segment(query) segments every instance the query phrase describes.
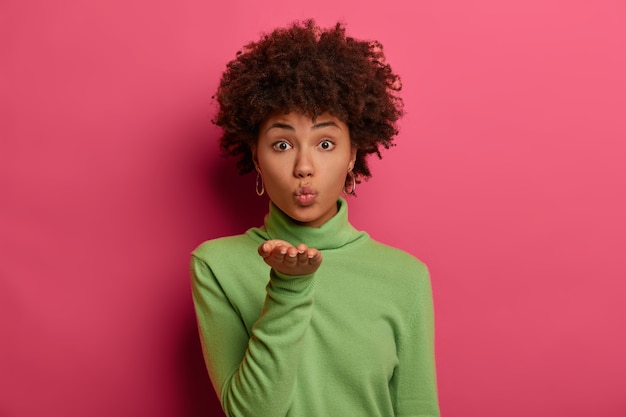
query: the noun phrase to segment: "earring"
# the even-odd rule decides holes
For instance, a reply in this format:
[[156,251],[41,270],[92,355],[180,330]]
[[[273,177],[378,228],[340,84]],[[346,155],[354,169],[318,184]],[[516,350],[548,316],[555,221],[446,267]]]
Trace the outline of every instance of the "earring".
[[356,177],[352,170],[348,170],[348,175],[351,179],[351,187],[349,187],[349,188],[344,185],[343,191],[345,195],[355,195],[356,187],[357,186]]
[[[255,188],[256,193],[258,196],[262,196],[263,195],[265,191],[264,186],[263,179],[260,173],[261,172],[257,170],[257,174]],[[259,186],[260,184],[260,188],[259,190]]]

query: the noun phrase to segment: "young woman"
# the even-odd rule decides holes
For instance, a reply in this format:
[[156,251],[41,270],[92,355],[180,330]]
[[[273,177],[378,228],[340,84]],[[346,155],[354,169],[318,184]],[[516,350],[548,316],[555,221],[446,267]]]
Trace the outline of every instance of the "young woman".
[[277,30],[246,46],[227,67],[216,95],[220,108],[214,122],[223,129],[222,149],[238,157],[242,173],[257,170],[256,193],[267,193],[271,202],[263,227],[249,229],[245,234],[206,241],[193,252],[191,269],[193,294],[202,344],[209,375],[226,414],[232,417],[439,416],[434,359],[432,299],[428,271],[420,261],[403,251],[379,243],[349,224],[347,203],[341,194],[354,194],[357,183],[371,175],[365,157],[391,145],[402,110],[399,78],[385,62],[381,44],[348,38],[342,25],[322,30],[311,20]]

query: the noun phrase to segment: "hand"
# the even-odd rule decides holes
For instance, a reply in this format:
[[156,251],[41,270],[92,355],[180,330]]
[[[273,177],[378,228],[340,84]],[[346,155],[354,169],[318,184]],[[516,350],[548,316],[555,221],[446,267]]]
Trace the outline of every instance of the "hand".
[[260,245],[258,249],[259,254],[270,267],[279,272],[286,275],[296,276],[314,273],[320,267],[322,260],[322,255],[320,251],[313,248],[309,248],[304,244],[300,244],[296,247],[285,241],[276,239],[269,240]]

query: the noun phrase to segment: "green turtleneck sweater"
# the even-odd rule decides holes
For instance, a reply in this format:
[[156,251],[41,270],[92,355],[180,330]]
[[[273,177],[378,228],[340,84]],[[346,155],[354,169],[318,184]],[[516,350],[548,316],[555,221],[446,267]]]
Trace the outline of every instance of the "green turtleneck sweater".
[[[338,213],[318,229],[298,225],[272,204],[263,227],[250,229],[245,234],[206,241],[193,252],[191,266],[193,295],[203,350],[210,378],[228,417],[310,417],[439,416],[434,359],[432,299],[428,271],[420,261],[405,252],[374,241],[364,232],[357,231],[348,221],[347,203],[340,198]],[[271,269],[258,254],[257,247],[268,239],[283,239],[294,245],[302,243],[322,251],[323,261],[316,273],[304,276],[286,276]]]

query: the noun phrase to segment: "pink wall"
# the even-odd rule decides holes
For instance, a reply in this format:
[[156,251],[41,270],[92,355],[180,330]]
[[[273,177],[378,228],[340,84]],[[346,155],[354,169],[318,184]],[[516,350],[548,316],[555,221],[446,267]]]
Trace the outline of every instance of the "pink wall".
[[216,129],[207,121],[214,109],[210,99],[220,73],[239,47],[263,31],[309,15],[325,26],[343,18],[354,37],[381,39],[393,66],[404,77],[406,113],[397,147],[373,164],[374,178],[359,188],[359,197],[351,201],[352,222],[381,241],[401,247],[423,259],[431,268],[436,307],[438,364],[442,413],[448,417],[626,416],[626,324],[624,255],[626,238],[626,6],[621,0],[576,1],[536,0],[505,2],[494,0],[387,1],[368,6],[359,1],[282,2],[200,1],[97,0],[2,1],[0,8],[0,416],[148,416],[159,417],[221,415],[204,370],[196,334],[187,273],[188,253],[204,239],[241,232],[261,222],[267,202],[255,196],[253,177],[236,178],[233,162],[216,156]]

